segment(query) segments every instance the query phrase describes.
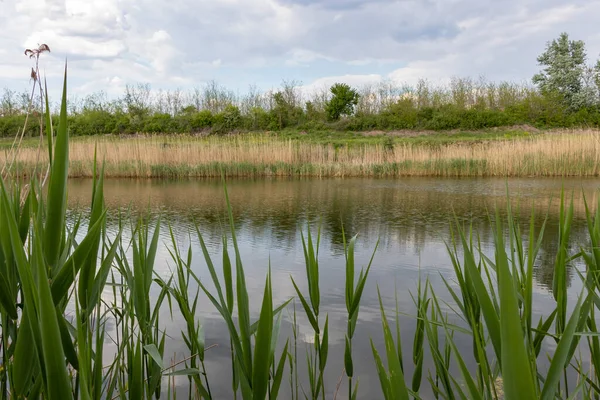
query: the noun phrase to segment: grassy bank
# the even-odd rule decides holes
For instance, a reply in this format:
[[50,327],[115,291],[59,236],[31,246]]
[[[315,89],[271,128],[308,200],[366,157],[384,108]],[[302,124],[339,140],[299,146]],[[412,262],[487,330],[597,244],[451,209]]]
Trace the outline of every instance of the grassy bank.
[[[110,136],[79,138],[70,143],[70,177],[91,177],[94,173],[93,160],[95,149],[99,160],[105,160],[105,177],[158,178],[219,177],[222,171],[230,177],[292,176],[335,177],[466,176],[581,176],[597,176],[600,172],[600,131],[588,130],[529,132],[522,130],[500,131],[415,134],[414,132],[399,132],[395,135],[336,133],[329,132],[306,134],[290,131],[278,134],[260,133],[223,136],[141,136],[121,138]],[[17,163],[21,174],[27,174],[38,162],[46,166],[47,156],[38,151],[39,140],[28,140],[18,154]],[[9,155],[6,141],[0,159],[3,163]]]

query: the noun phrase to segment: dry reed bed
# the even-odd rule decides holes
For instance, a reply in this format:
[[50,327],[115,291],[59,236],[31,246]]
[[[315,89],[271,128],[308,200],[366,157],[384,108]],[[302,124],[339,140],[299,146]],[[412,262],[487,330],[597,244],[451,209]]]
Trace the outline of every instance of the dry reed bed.
[[[222,170],[229,176],[293,175],[304,176],[597,176],[600,171],[600,131],[583,131],[560,134],[542,134],[523,139],[428,145],[397,143],[392,147],[381,144],[351,144],[344,146],[314,144],[262,136],[240,136],[197,138],[189,137],[139,137],[123,139],[109,138],[84,139],[70,143],[71,177],[92,176],[94,152],[97,148],[98,159],[106,161],[106,175],[110,177],[164,177],[219,176]],[[21,149],[18,160],[24,171],[36,164],[39,155],[36,148]],[[6,157],[5,153],[0,155],[2,163]]]

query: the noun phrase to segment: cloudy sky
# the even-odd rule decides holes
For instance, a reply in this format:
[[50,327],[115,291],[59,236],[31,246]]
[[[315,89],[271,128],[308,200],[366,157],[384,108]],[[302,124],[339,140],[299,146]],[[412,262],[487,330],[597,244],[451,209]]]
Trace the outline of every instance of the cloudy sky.
[[41,62],[51,84],[59,78],[65,57],[69,60],[70,91],[81,95],[100,90],[118,96],[126,83],[149,82],[154,89],[190,88],[212,79],[238,92],[244,92],[251,83],[262,89],[277,87],[282,80],[296,80],[309,87],[319,87],[337,81],[358,85],[383,79],[414,83],[420,77],[436,82],[455,76],[484,76],[491,80],[526,81],[537,71],[536,58],[548,41],[564,30],[573,38],[585,40],[590,59],[597,59],[600,54],[600,31],[597,27],[600,13],[600,0],[399,0],[74,0],[0,0],[0,86],[19,90],[27,88],[31,61],[23,55],[23,49],[46,42],[53,52]]

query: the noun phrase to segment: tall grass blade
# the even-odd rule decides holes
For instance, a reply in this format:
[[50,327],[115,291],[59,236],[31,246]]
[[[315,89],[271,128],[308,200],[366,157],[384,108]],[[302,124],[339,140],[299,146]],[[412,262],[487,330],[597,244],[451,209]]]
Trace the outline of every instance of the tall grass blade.
[[48,374],[47,381],[47,394],[50,400],[55,400],[66,399],[72,396],[71,386],[65,365],[65,358],[56,311],[52,297],[45,266],[43,263],[43,255],[42,245],[40,240],[34,240],[34,251],[39,254],[37,266],[38,282],[37,286],[39,297],[38,309],[39,313],[42,351],[46,370]]
[[[389,384],[389,399],[408,400],[409,398],[409,393],[407,389],[403,372],[398,358],[397,357],[397,351],[393,336],[386,317],[381,296],[378,290],[382,326],[386,351],[386,355],[388,364]],[[398,344],[399,347],[402,344]]]
[[67,66],[65,62],[64,78],[60,112],[53,161],[49,181],[45,228],[44,233],[44,249],[46,261],[51,271],[56,266],[62,247],[62,242],[64,238],[66,206],[67,206],[67,200],[66,196],[69,161],[69,143],[67,127]]
[[498,292],[500,300],[500,330],[502,345],[502,351],[501,355],[503,380],[507,400],[530,398],[536,398],[536,389],[524,342],[517,297],[515,290],[513,278],[509,269],[507,256],[504,245],[503,232],[498,210],[496,211],[495,260],[498,277]]
[[[558,388],[563,371],[569,361],[571,346],[575,337],[576,328],[579,321],[582,308],[582,297],[580,297],[573,311],[565,329],[558,343],[555,351],[541,392],[540,399],[545,400],[550,400],[556,398]],[[584,314],[583,318],[588,318]]]
[[252,371],[252,384],[253,394],[252,399],[260,400],[264,399],[267,393],[269,380],[269,370],[272,360],[270,356],[271,352],[271,336],[273,332],[273,314],[272,295],[270,271],[266,280],[258,328],[256,334],[256,338],[254,364]]
[[46,134],[48,145],[48,149],[49,163],[51,167],[53,160],[53,142],[54,142],[52,121],[49,104],[48,92],[46,79],[44,79],[44,84],[45,92],[44,90],[45,106],[45,122]]
[[269,398],[273,399],[277,399],[283,375],[286,360],[288,356],[288,352],[289,340],[287,340],[285,345],[275,371],[273,378],[273,382],[270,389]]

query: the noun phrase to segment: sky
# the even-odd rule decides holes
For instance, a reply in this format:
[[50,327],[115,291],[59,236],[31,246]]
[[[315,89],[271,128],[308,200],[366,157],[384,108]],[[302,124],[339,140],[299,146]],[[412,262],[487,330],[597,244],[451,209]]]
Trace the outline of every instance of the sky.
[[250,84],[264,90],[278,87],[283,80],[299,82],[307,90],[324,87],[335,82],[345,82],[356,86],[386,80],[413,85],[420,77],[440,84],[454,77],[484,77],[488,80],[526,82],[539,70],[536,59],[548,42],[564,31],[574,39],[585,40],[590,63],[600,57],[600,31],[597,27],[600,13],[600,0],[398,0],[109,0],[0,0],[0,87],[21,91],[28,87],[32,61],[23,54],[23,50],[45,42],[53,52],[42,56],[41,65],[51,87],[59,87],[65,60],[68,60],[69,92],[84,96],[102,90],[112,97],[122,93],[126,84],[150,83],[153,89],[192,89],[212,79],[239,93],[247,91]]

